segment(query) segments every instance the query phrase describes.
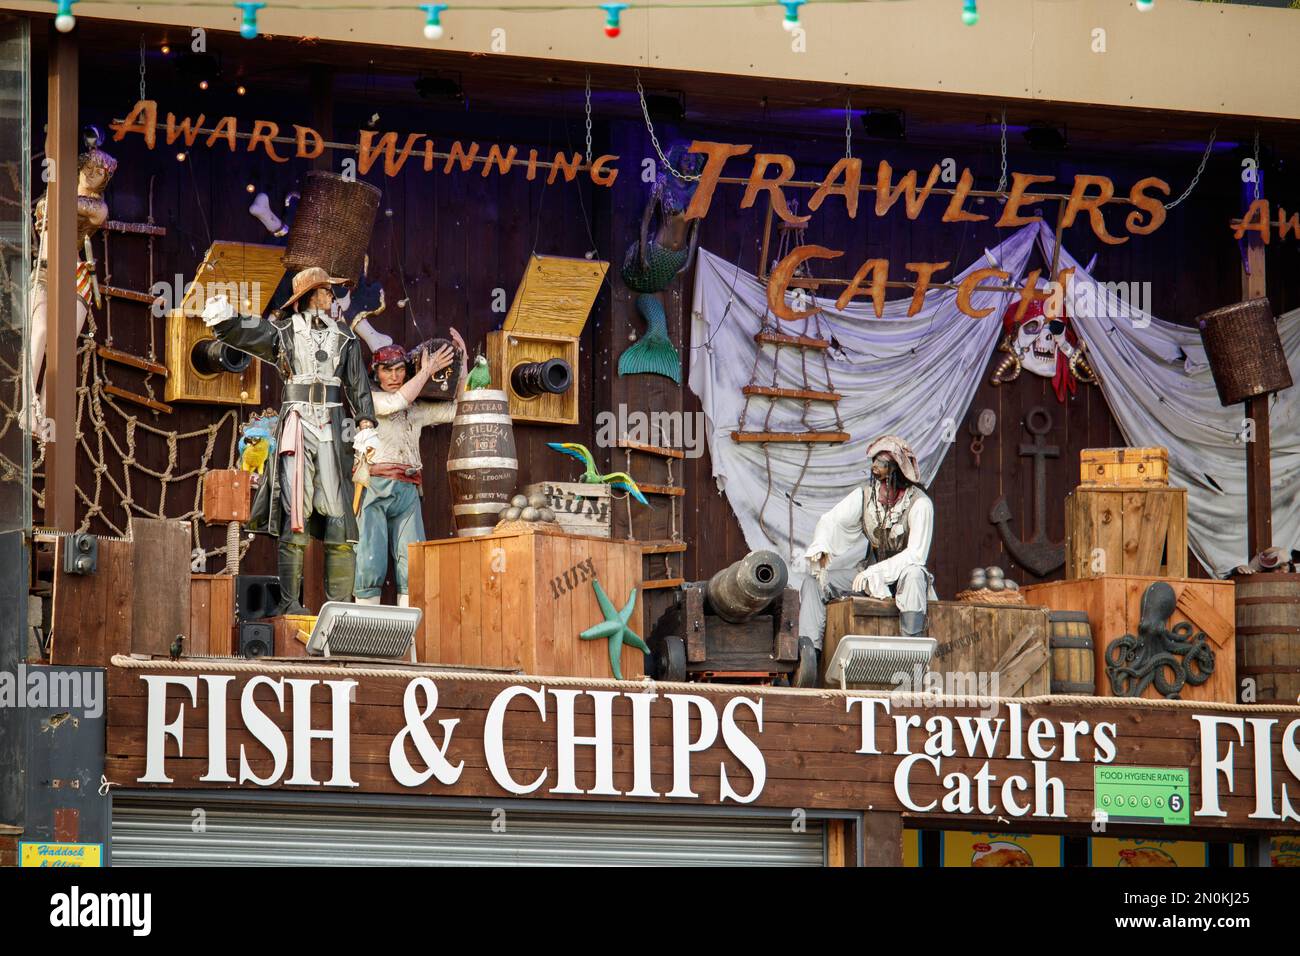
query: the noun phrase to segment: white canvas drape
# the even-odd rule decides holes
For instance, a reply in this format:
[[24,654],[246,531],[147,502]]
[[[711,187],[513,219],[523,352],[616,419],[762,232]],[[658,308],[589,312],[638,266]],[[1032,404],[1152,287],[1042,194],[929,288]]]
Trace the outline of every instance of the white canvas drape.
[[[917,316],[907,318],[908,296],[888,303],[880,320],[869,301],[859,300],[838,311],[833,300],[820,299],[822,334],[840,345],[826,353],[848,443],[826,445],[776,444],[763,445],[733,442],[746,400],[742,392],[757,362],[757,384],[773,385],[773,348],[760,349],[754,338],[766,310],[766,288],[755,276],[701,249],[694,288],[689,385],[703,406],[714,477],[726,495],[751,549],[772,548],[787,558],[796,577],[803,572],[801,556],[818,517],[860,484],[867,472],[866,443],[880,434],[898,433],[911,443],[927,486],[939,468],[950,441],[960,438],[967,411],[1001,331],[1001,316],[1012,295],[983,291],[972,296],[973,305],[995,311],[977,321],[957,310],[954,290],[931,290]],[[1172,484],[1189,488],[1189,540],[1202,563],[1222,574],[1246,559],[1244,446],[1236,441],[1245,411],[1220,407],[1198,333],[1133,310],[1123,313],[1104,288],[1093,297],[1111,306],[1076,315],[1081,287],[1093,280],[1063,248],[1060,265],[1077,269],[1066,300],[1112,411],[1129,445],[1169,447]],[[1294,388],[1275,397],[1272,409],[1274,540],[1279,544],[1300,543],[1300,404]],[[835,430],[834,413],[826,403],[815,403],[805,424],[797,401],[774,401],[751,399],[744,429],[778,431]],[[994,261],[1019,280],[1036,239],[1051,243],[1050,229],[1030,224],[965,266],[957,279]],[[781,348],[777,387],[825,389],[820,356],[805,352],[809,379],[805,387],[799,351]],[[1300,380],[1300,313],[1299,309],[1278,321],[1296,380]],[[935,530],[936,547],[943,547],[942,516]]]

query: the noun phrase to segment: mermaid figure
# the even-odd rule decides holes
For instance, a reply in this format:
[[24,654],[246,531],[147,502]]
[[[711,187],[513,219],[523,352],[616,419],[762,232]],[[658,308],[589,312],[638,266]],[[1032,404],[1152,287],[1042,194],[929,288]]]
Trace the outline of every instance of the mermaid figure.
[[[695,190],[695,180],[680,180],[672,173],[673,168],[685,176],[697,176],[703,165],[703,154],[688,153],[685,143],[676,143],[668,150],[667,159],[671,168],[660,171],[643,214],[639,238],[628,250],[622,270],[624,283],[638,294],[636,307],[648,325],[645,333],[619,357],[619,375],[648,373],[662,375],[680,385],[680,355],[668,336],[666,313],[658,297],[689,264],[698,242],[698,221],[687,222],[685,214]],[[659,223],[651,238],[651,227],[657,211]]]

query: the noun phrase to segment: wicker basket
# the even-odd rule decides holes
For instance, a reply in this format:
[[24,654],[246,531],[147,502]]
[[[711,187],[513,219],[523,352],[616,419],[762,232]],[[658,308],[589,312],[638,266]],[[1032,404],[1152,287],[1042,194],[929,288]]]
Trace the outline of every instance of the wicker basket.
[[306,174],[306,180],[289,235],[283,260],[286,267],[295,271],[314,266],[323,267],[332,276],[356,282],[361,275],[382,194],[378,188],[366,182],[346,179],[339,175],[323,171],[311,171]]
[[969,589],[958,592],[955,596],[957,601],[967,603],[1012,604],[1025,605],[1025,596],[1017,589],[1006,589],[999,591],[994,591],[986,588],[973,590]]
[[1258,298],[1204,313],[1197,320],[1221,403],[1225,406],[1241,403],[1249,398],[1274,392],[1290,387],[1293,383],[1269,302],[1266,298]]

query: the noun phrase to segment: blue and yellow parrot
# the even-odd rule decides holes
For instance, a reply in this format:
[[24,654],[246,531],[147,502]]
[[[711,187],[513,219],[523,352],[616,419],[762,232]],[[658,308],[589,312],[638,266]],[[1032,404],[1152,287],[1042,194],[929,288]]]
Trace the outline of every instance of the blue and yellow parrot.
[[603,483],[628,493],[640,503],[649,507],[649,503],[631,476],[623,472],[616,472],[602,475],[597,471],[593,457],[588,449],[583,444],[564,442],[565,443],[548,442],[548,447],[558,452],[571,456],[584,464],[586,470],[579,480],[584,483]]

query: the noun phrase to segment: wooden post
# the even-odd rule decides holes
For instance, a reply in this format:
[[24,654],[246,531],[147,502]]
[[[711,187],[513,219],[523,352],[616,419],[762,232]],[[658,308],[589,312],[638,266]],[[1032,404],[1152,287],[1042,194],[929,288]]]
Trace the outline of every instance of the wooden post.
[[[1247,479],[1248,501],[1247,509],[1248,559],[1272,545],[1271,469],[1270,464],[1271,449],[1269,412],[1270,394],[1252,397],[1245,404],[1245,416],[1254,423],[1254,440],[1247,443]],[[1248,239],[1247,254],[1242,273],[1243,300],[1266,297],[1265,247],[1255,232]]]
[[864,813],[864,860],[862,865],[870,867],[901,867],[903,862],[902,849],[902,819],[900,813],[870,810]]
[[77,298],[75,272],[78,259],[77,243],[78,51],[76,34],[59,33],[51,23],[48,66],[48,118],[47,157],[53,161],[47,201],[47,273],[46,414],[54,423],[47,430],[44,525],[54,530],[73,531],[76,526],[75,472],[76,454],[76,342]]

